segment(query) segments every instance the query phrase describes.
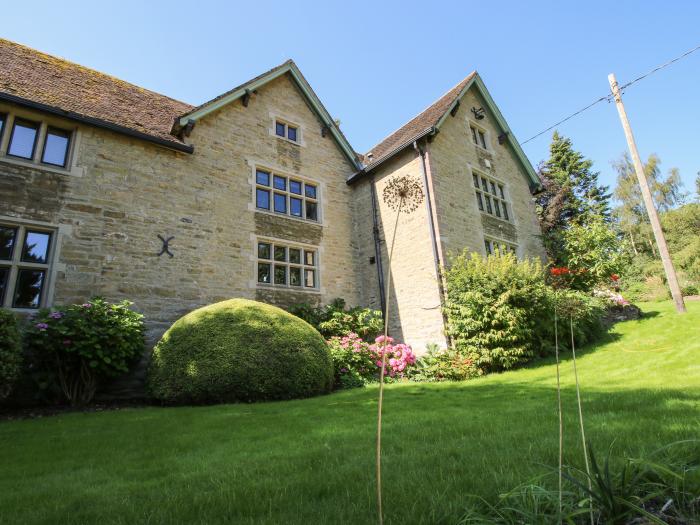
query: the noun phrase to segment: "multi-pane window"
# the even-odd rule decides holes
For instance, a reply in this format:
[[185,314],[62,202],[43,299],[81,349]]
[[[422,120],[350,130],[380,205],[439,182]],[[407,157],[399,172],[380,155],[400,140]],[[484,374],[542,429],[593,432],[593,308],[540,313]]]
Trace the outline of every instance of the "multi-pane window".
[[273,285],[279,287],[304,288],[311,289],[318,288],[318,277],[317,273],[318,263],[316,250],[287,245],[271,241],[259,241],[257,245],[257,282],[261,284]]
[[473,172],[473,180],[478,209],[489,214],[508,221],[510,220],[509,205],[506,200],[506,192],[503,184],[479,173]]
[[275,134],[280,137],[285,138],[289,140],[294,142],[298,142],[298,127],[287,123],[282,121],[276,120],[275,123]]
[[490,255],[497,255],[501,254],[510,253],[516,254],[517,249],[515,245],[504,241],[485,238],[484,240],[486,253]]
[[[29,160],[34,160],[37,155],[37,149],[40,149],[40,162],[51,166],[66,167],[69,155],[72,132],[22,118],[15,117],[11,122],[11,126],[8,126],[8,116],[0,113],[0,140],[6,128],[10,135],[6,152],[6,156]],[[42,128],[45,128],[43,143],[40,148],[39,138],[42,133]]]
[[256,173],[256,208],[299,218],[303,218],[313,221],[319,221],[318,185],[265,170],[258,169]]
[[0,306],[15,308],[24,308],[35,309],[40,307],[45,294],[45,286],[48,276],[53,238],[53,233],[42,229],[26,226],[0,224]]
[[478,128],[470,124],[470,129],[472,137],[473,143],[478,146],[483,147],[481,148],[487,149],[487,145],[486,136],[485,132]]

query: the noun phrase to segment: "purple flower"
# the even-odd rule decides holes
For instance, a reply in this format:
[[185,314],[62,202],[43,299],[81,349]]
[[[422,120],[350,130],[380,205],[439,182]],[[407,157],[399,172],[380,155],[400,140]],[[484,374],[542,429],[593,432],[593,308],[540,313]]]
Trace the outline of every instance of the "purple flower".
[[344,373],[348,372],[348,369],[346,368],[341,368],[341,372]]
[[93,305],[92,304],[88,302],[89,303],[83,303],[81,306],[85,308],[89,308]]
[[62,318],[64,314],[61,312],[56,311],[49,314],[49,317],[53,319],[58,319]]
[[69,339],[64,339],[63,341],[63,345],[66,346],[70,346],[72,343],[73,342]]
[[40,331],[44,331],[50,326],[46,323],[40,322],[42,323],[39,323],[35,324],[35,327],[39,329]]

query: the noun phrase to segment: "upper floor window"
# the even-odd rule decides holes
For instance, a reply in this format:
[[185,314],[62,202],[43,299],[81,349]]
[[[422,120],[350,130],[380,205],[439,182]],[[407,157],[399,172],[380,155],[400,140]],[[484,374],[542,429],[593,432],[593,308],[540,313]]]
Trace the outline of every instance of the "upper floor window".
[[256,169],[256,208],[294,217],[315,221],[319,220],[318,186],[312,183],[266,170]]
[[46,283],[51,262],[51,251],[54,232],[30,226],[18,225],[0,224],[0,306],[15,308],[37,309],[41,306],[44,299]]
[[[36,161],[48,165],[62,167],[67,167],[72,136],[72,132],[44,124],[42,122],[34,121],[15,116],[0,114],[0,143],[2,143],[3,134],[8,133],[6,156],[31,161]],[[41,145],[41,155],[37,159],[37,151],[42,136],[44,141]]]
[[488,150],[487,141],[486,132],[480,129],[473,125],[470,125],[470,129],[472,138],[474,144]]
[[294,142],[298,142],[298,127],[276,119],[275,124],[275,132],[277,136],[282,137]]
[[257,245],[257,283],[282,287],[301,288],[318,288],[318,277],[317,273],[318,263],[317,250],[269,241],[259,241]]
[[506,200],[505,189],[503,184],[484,175],[472,172],[475,190],[477,205],[481,211],[505,220],[510,221],[509,203]]

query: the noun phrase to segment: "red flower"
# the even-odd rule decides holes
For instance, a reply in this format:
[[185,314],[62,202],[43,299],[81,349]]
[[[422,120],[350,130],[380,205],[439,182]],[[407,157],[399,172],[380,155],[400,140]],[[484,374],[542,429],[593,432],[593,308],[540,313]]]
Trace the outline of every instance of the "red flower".
[[569,274],[571,273],[570,269],[566,267],[554,267],[550,269],[551,276],[552,275],[557,276]]
[[611,280],[615,281],[615,282],[619,280],[619,275],[615,274],[613,274],[610,276]]

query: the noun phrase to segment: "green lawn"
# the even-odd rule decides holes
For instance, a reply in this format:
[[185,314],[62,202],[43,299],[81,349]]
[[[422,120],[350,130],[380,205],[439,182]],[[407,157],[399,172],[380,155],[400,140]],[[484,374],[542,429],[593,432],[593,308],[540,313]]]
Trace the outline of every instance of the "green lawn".
[[[76,413],[40,419],[0,423],[0,523],[127,523],[259,523],[310,524],[371,523],[375,520],[373,482],[376,387],[349,391],[303,401],[187,408],[149,408],[85,414]],[[391,385],[386,391],[384,480],[387,523],[451,523],[460,515],[469,492],[490,497],[557,464],[557,423],[554,367],[548,361],[526,369],[463,383]],[[614,439],[618,450],[640,455],[672,441],[700,436],[700,302],[692,302],[686,316],[676,316],[670,303],[646,304],[646,319],[617,324],[606,342],[582,351],[578,361],[588,434],[595,448],[604,452]],[[564,363],[563,382],[567,432],[566,455],[570,462],[579,462],[572,363]]]

